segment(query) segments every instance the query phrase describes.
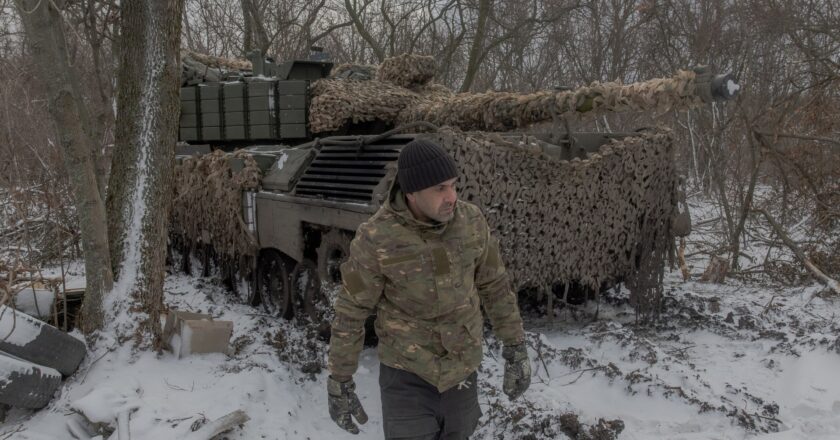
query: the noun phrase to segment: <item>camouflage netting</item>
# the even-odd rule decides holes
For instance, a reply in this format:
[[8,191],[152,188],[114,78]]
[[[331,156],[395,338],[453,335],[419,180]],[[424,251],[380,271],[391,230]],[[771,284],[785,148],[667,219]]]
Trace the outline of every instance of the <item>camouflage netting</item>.
[[546,291],[557,283],[567,284],[578,283],[597,291],[605,282],[625,281],[638,311],[643,315],[656,315],[661,295],[661,278],[668,249],[673,238],[669,227],[675,204],[678,176],[673,157],[673,139],[669,130],[650,130],[633,137],[613,141],[585,160],[562,161],[544,155],[538,141],[530,137],[503,137],[498,134],[460,131],[448,128],[430,137],[446,146],[460,167],[459,197],[482,206],[491,227],[499,238],[504,260],[516,288],[535,287]]
[[691,71],[680,71],[671,78],[664,78],[626,85],[614,82],[598,83],[568,91],[542,91],[529,94],[498,92],[454,94],[443,86],[431,83],[424,73],[434,72],[434,61],[417,62],[422,56],[403,56],[387,59],[379,68],[378,79],[369,81],[350,81],[342,79],[323,79],[314,83],[310,111],[310,130],[315,133],[335,131],[350,123],[379,120],[396,125],[418,121],[451,126],[464,130],[501,131],[522,128],[560,116],[594,114],[599,112],[652,111],[664,112],[673,108],[690,108],[702,104],[702,100],[695,91],[695,73]]
[[[373,80],[320,80],[313,83],[311,89],[313,98],[310,105],[309,118],[310,130],[314,132],[334,131],[343,127],[346,122],[358,123],[377,120],[393,121],[397,119],[399,114],[404,108],[417,104],[420,98],[418,94],[402,87],[397,86],[390,83]],[[354,91],[353,95],[344,92],[349,89]],[[360,98],[364,100],[364,104],[360,106]]]
[[436,71],[436,63],[434,57],[412,54],[403,54],[398,56],[387,58],[383,62],[379,67],[377,75],[377,80],[385,82],[389,82],[398,86],[414,90],[426,85],[433,79]]
[[359,80],[368,80],[373,79],[376,77],[378,69],[378,65],[364,65],[348,63],[344,63],[336,66],[331,70],[330,77],[333,78],[352,79]]
[[[209,154],[187,158],[175,166],[174,197],[170,225],[170,232],[191,245],[212,243],[214,250],[218,255],[229,258],[253,257],[258,249],[256,241],[242,217],[242,195],[244,190],[252,190],[258,187],[261,176],[259,167],[251,156],[243,152],[227,153],[217,150]],[[229,161],[232,157],[244,161],[244,169],[233,173]]]

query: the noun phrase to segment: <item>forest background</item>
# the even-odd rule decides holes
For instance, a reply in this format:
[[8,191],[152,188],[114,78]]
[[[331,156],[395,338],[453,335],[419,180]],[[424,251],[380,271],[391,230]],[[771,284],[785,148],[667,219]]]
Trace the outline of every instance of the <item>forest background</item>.
[[[720,217],[702,220],[715,224],[717,233],[697,248],[724,263],[730,276],[767,278],[791,284],[811,277],[802,264],[806,259],[834,278],[840,270],[840,242],[833,233],[840,219],[840,96],[840,6],[834,1],[662,1],[342,0],[185,0],[152,2],[145,16],[152,27],[169,16],[161,31],[161,44],[225,58],[241,58],[256,48],[278,60],[309,57],[312,46],[320,46],[337,63],[375,64],[400,53],[429,54],[439,61],[436,81],[456,91],[506,90],[524,92],[608,81],[631,82],[672,75],[677,69],[709,64],[717,72],[732,72],[743,86],[736,103],[658,114],[608,114],[573,128],[617,132],[661,123],[674,129],[678,147],[677,157],[691,196],[707,197],[718,209]],[[3,202],[2,255],[30,267],[81,258],[89,212],[73,199],[74,157],[49,110],[50,84],[76,78],[95,179],[89,180],[104,206],[107,199],[111,260],[97,266],[113,266],[115,279],[122,260],[120,247],[129,227],[124,214],[131,190],[119,184],[132,169],[138,148],[120,150],[138,131],[139,118],[126,117],[139,109],[118,101],[142,93],[134,89],[143,72],[136,41],[147,24],[123,19],[139,2],[28,0],[0,0],[0,156],[0,187]],[[40,64],[30,45],[48,30],[66,39],[56,64]],[[748,238],[762,240],[781,252],[757,261],[740,250]],[[47,6],[53,13],[53,28],[39,28],[24,19]],[[156,129],[174,128],[177,108],[158,114]],[[793,233],[795,253],[781,237]],[[159,255],[152,266],[163,264]]]

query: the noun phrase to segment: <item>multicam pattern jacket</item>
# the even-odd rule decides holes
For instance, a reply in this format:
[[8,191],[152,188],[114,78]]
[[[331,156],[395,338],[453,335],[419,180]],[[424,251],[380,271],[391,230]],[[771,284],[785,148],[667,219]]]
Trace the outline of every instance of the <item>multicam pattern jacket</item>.
[[408,209],[403,195],[395,184],[390,198],[378,212],[359,227],[350,249],[350,258],[341,267],[343,286],[334,304],[336,315],[332,328],[329,356],[329,370],[335,376],[349,377],[356,371],[364,337],[364,321],[370,314],[377,314],[375,329],[379,338],[378,353],[380,361],[386,365],[416,374],[443,392],[463,380],[479,367],[482,357],[483,307],[497,336],[507,345],[521,342],[524,336],[519,310],[499,254],[498,241],[490,235],[488,224],[478,207],[463,201],[457,201],[453,219],[444,224],[430,224],[416,220]]

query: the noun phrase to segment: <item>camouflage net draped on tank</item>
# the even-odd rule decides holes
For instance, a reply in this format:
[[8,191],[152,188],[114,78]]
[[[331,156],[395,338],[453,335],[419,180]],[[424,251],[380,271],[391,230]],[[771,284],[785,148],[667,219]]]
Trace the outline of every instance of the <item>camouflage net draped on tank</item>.
[[514,137],[491,133],[467,132],[447,128],[436,134],[427,135],[447,148],[460,167],[459,196],[480,206],[499,240],[504,260],[515,288],[535,287],[547,292],[554,284],[578,283],[597,292],[603,283],[624,281],[631,292],[631,300],[643,317],[656,316],[661,297],[661,279],[669,247],[673,240],[670,223],[675,204],[678,176],[674,162],[673,139],[670,131],[662,129],[645,131],[634,136],[612,141],[584,160],[563,161],[543,154],[538,140],[527,136]]
[[419,121],[429,122],[441,126],[446,125],[465,130],[502,131],[527,127],[531,124],[553,120],[559,117],[594,115],[600,112],[651,111],[663,112],[675,108],[690,108],[701,105],[703,101],[695,92],[695,72],[682,70],[670,78],[663,78],[625,85],[617,82],[595,83],[569,91],[543,91],[527,94],[505,92],[463,93],[455,94],[441,85],[428,82],[414,84],[411,89],[404,86],[406,80],[412,78],[411,73],[404,73],[396,79],[382,73],[384,62],[379,70],[378,79],[366,81],[339,79],[323,79],[313,83],[309,119],[311,132],[316,133],[337,131],[349,124],[378,120],[395,125]]
[[[232,259],[255,256],[258,249],[257,242],[242,217],[242,199],[244,191],[258,188],[261,176],[260,170],[256,162],[249,154],[242,152],[227,153],[217,150],[208,154],[186,158],[175,166],[174,178],[174,196],[172,208],[170,232],[191,247],[203,244],[212,244],[214,252],[223,258]],[[244,168],[234,173],[228,160],[232,158],[243,160]]]

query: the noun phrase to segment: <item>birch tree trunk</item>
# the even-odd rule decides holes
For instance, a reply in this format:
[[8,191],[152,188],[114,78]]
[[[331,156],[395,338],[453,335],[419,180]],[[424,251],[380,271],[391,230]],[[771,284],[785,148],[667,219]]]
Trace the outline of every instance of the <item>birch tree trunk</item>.
[[113,292],[116,311],[140,308],[146,315],[143,320],[139,316],[131,322],[139,322],[141,334],[152,337],[151,341],[155,347],[159,346],[161,330],[159,319],[163,298],[164,267],[174,159],[174,148],[177,138],[179,108],[180,64],[179,44],[183,0],[125,0],[121,6],[121,37],[118,73],[116,138],[107,204],[109,219],[108,229],[111,236],[111,250],[117,281]]
[[63,31],[64,27],[60,13],[52,1],[27,0],[16,0],[16,5],[21,17],[29,48],[35,63],[35,74],[47,89],[50,113],[58,132],[64,164],[70,178],[81,234],[87,286],[78,326],[87,334],[103,326],[102,300],[104,293],[111,290],[113,281],[108,246],[106,211],[97,180],[95,159],[98,148],[91,137],[92,125],[88,110],[84,104],[79,77],[67,58],[68,50]]

